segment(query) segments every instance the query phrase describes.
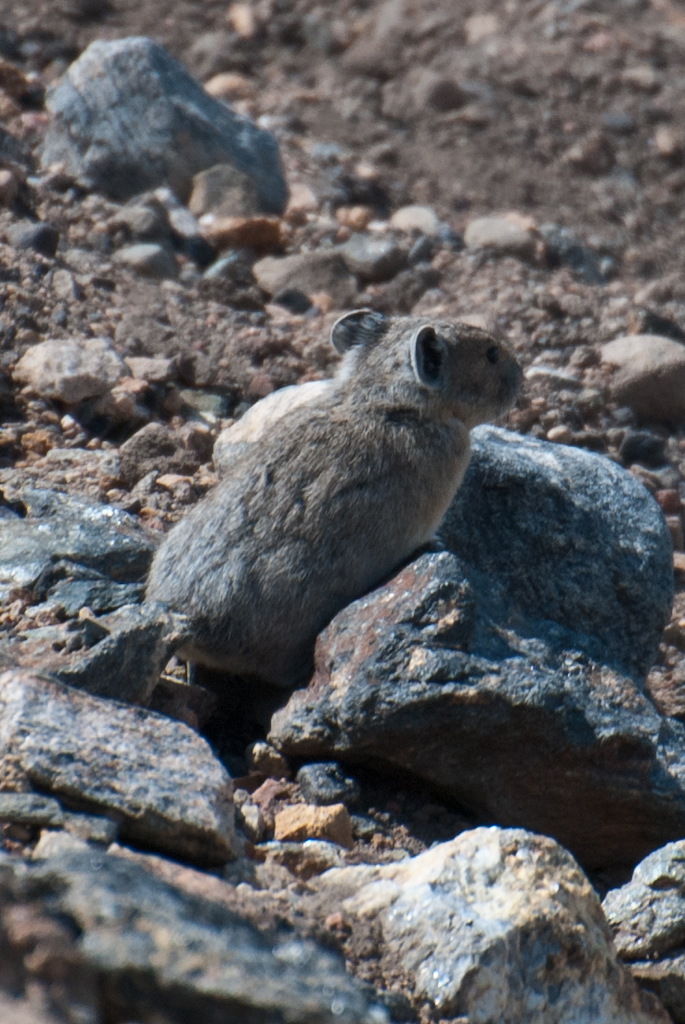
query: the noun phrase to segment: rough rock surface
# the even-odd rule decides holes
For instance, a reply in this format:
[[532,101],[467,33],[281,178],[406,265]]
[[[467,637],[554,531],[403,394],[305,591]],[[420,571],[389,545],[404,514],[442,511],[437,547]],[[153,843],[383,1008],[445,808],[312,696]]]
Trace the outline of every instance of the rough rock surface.
[[476,828],[397,865],[336,868],[309,883],[330,914],[340,914],[351,934],[347,947],[366,945],[377,959],[377,981],[388,973],[392,983],[402,971],[405,991],[418,1006],[426,1001],[439,1019],[457,1018],[489,1024],[595,1024],[599,1021],[621,1024],[666,1020],[664,1013],[641,997],[627,970],[620,968],[598,897],[572,857],[552,840],[517,829]]
[[[174,615],[163,606],[152,603],[138,605],[124,605],[110,614],[96,617],[82,615],[62,625],[45,626],[17,632],[10,640],[0,640],[0,664],[13,664],[34,672],[43,673],[64,683],[95,695],[129,702],[147,704],[171,656],[189,639],[183,616]],[[69,581],[63,585],[62,592],[78,587],[80,581]],[[48,603],[60,607],[59,588]]]
[[269,740],[287,755],[312,759],[335,757],[345,761],[402,767],[486,819],[553,835],[589,867],[630,863],[661,843],[679,836],[685,828],[685,726],[660,717],[632,678],[591,659],[581,651],[582,638],[550,623],[546,631],[493,592],[491,580],[468,576],[453,554],[423,555],[384,586],[340,612],[317,640],[315,674],[308,689],[295,692],[284,709],[274,714]]
[[41,397],[58,400],[66,404],[74,404],[103,394],[129,373],[127,366],[106,340],[101,338],[57,339],[44,341],[30,348],[15,366],[14,378],[22,384],[28,385]]
[[78,498],[37,488],[24,488],[17,505],[11,506],[0,519],[0,594],[6,598],[15,590],[36,589],[42,598],[57,581],[83,576],[82,570],[92,570],[104,579],[121,583],[136,584],[143,580],[157,545],[157,538],[146,531],[128,514],[112,507],[90,503]]
[[15,669],[0,675],[0,780],[6,790],[31,785],[77,807],[104,814],[120,822],[122,837],[135,844],[199,862],[224,862],[234,856],[237,848],[233,828],[232,781],[223,767],[213,756],[207,743],[187,726],[158,714],[98,698]]
[[670,613],[673,593],[670,540],[660,510],[642,485],[608,459],[579,449],[526,438],[487,425],[472,432],[472,459],[464,481],[441,527],[440,536],[445,545],[467,563],[497,581],[524,615],[550,620],[587,636],[577,641],[581,647],[600,659],[614,662],[641,678],[653,664],[661,632]]
[[0,855],[0,940],[3,950],[3,976],[18,995],[25,988],[43,988],[48,1001],[55,999],[66,1020],[149,1020],[150,1007],[171,1024],[242,1021],[258,1024],[382,1024],[386,1017],[346,972],[339,956],[287,929],[261,931],[216,899],[193,894],[157,878],[134,861],[117,856],[88,852],[53,857],[27,870],[5,855]]
[[52,92],[47,102],[53,118],[42,152],[43,167],[59,161],[86,186],[117,198],[128,198],[144,190],[168,184],[182,197],[188,196],[194,174],[219,163],[230,163],[253,179],[265,209],[279,214],[285,205],[287,193],[274,138],[205,93],[197,82],[159,45],[146,38],[134,37],[128,39],[94,42],[71,67]]
[[634,976],[645,987],[657,994],[677,1024],[685,1022],[685,841],[672,842],[651,854],[637,866],[629,883],[617,889],[610,890],[603,903],[604,912],[612,929],[618,954],[629,966]]

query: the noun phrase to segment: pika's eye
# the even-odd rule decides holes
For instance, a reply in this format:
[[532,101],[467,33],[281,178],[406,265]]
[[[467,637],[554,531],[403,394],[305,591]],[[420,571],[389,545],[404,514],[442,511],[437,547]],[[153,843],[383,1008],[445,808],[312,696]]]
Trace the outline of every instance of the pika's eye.
[[499,356],[499,348],[496,346],[492,346],[486,350],[486,357],[490,363],[494,365],[498,362]]

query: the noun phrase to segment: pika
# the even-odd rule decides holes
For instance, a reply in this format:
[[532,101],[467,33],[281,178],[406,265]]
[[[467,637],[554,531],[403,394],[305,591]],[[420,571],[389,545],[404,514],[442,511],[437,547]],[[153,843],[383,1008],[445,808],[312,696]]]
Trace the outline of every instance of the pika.
[[337,375],[329,381],[290,389],[296,395],[272,395],[249,411],[252,428],[239,424],[223,479],[170,533],[153,559],[146,596],[189,616],[193,640],[180,656],[237,675],[250,675],[287,688],[304,683],[311,671],[315,637],[342,607],[364,594],[433,537],[462,480],[469,461],[469,429],[509,409],[521,383],[521,368],[507,347],[485,331],[467,324],[407,317],[387,317],[369,310],[357,310],[342,317],[333,325],[331,341],[343,358]]

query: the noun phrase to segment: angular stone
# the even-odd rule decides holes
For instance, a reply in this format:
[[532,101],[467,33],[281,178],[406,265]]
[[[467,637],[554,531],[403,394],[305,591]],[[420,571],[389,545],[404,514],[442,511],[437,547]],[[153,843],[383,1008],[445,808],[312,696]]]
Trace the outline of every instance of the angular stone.
[[10,822],[41,827],[49,826],[58,827],[63,826],[65,819],[65,815],[59,802],[55,799],[32,793],[12,792],[0,792],[0,822]]
[[590,866],[630,863],[685,830],[685,730],[681,723],[662,719],[641,692],[640,680],[654,655],[670,611],[672,578],[670,542],[659,508],[633,478],[604,458],[483,427],[474,432],[472,465],[441,530],[443,539],[461,558],[446,553],[421,556],[386,585],[340,612],[317,640],[315,675],[308,690],[297,691],[273,719],[269,741],[288,756],[378,762],[407,769],[489,820],[525,826],[554,836]]
[[651,334],[638,334],[619,338],[603,346],[601,352],[603,362],[615,369],[611,384],[613,397],[620,403],[628,406],[642,419],[654,422],[685,423],[685,346],[671,339]]
[[186,725],[145,710],[98,698],[55,682],[49,682],[17,669],[0,674],[0,778],[23,778],[40,791],[50,793],[62,801],[118,820],[124,841],[164,852],[171,856],[207,863],[222,863],[237,854],[233,826],[232,781],[223,767],[213,756],[207,743]]
[[193,188],[188,204],[189,211],[197,218],[210,212],[222,217],[249,217],[262,212],[261,206],[256,188],[250,177],[228,164],[219,164],[195,175],[193,182]]
[[230,249],[248,248],[258,255],[282,250],[284,241],[281,222],[278,218],[263,216],[217,216],[212,222],[203,227],[203,235],[214,248],[220,252]]
[[124,362],[104,338],[52,339],[41,342],[29,348],[16,365],[13,375],[15,380],[30,387],[43,398],[56,399],[67,404],[74,404],[103,394],[129,372]]
[[43,167],[59,161],[85,187],[118,199],[127,199],[152,187],[169,184],[182,199],[188,198],[194,174],[220,163],[229,163],[252,178],[265,212],[281,213],[288,196],[275,138],[204,92],[200,85],[158,44],[141,36],[109,41],[94,41],[50,91],[46,103],[52,117],[41,155]]
[[339,803],[324,807],[307,804],[287,805],[275,815],[274,834],[276,840],[291,841],[301,841],[311,839],[327,840],[345,847],[352,847],[352,828],[349,813],[344,805]]
[[343,854],[338,844],[322,840],[306,839],[302,842],[291,842],[273,841],[261,843],[254,851],[256,859],[263,862],[268,870],[274,865],[285,867],[293,876],[304,881],[321,874],[333,867],[341,867],[344,863]]
[[158,538],[144,530],[132,516],[106,505],[93,504],[75,497],[47,490],[26,488],[21,491],[21,511],[25,516],[0,516],[0,600],[5,599],[14,589],[38,589],[42,597],[60,580],[84,577],[84,570],[92,570],[103,578],[123,583],[139,583],[144,577],[158,543]]
[[646,857],[634,870],[632,880],[622,887],[609,891],[603,903],[603,909],[613,933],[618,954],[625,961],[640,984],[657,994],[668,1010],[676,1024],[685,1023],[685,956],[682,949],[685,944],[685,840],[668,844]]
[[135,433],[120,447],[120,471],[122,480],[130,487],[150,472],[167,473],[177,473],[183,475],[192,475],[210,455],[212,442],[211,436],[191,427],[175,431],[160,423],[150,423]]
[[138,357],[128,357],[124,360],[134,378],[144,380],[150,383],[168,383],[175,378],[175,369],[173,360],[163,357],[152,357],[140,356]]
[[392,965],[391,979],[401,975],[404,989],[417,1009],[427,1002],[435,1018],[476,1021],[487,1024],[596,1024],[600,1021],[615,1024],[666,1023],[667,1018],[656,1002],[643,995],[618,961],[596,894],[572,857],[552,840],[517,829],[479,828],[394,865],[337,867],[307,884],[322,915],[338,912],[351,933],[350,950],[369,949],[364,967]]
[[614,662],[641,679],[652,665],[662,631],[669,618],[673,595],[670,540],[658,507],[634,477],[603,456],[515,434],[486,425],[472,432],[472,457],[466,477],[438,533],[446,546],[471,566],[499,581],[516,606],[532,618],[552,620],[585,636],[580,645],[599,661]]
[[254,264],[253,271],[257,283],[264,291],[273,296],[290,289],[298,290],[307,295],[323,292],[327,293],[339,308],[350,304],[356,291],[355,279],[350,275],[341,253],[333,250],[317,250],[313,252],[295,254],[283,257],[265,257]]
[[302,766],[297,774],[296,779],[307,802],[318,805],[327,805],[341,803],[352,806],[360,797],[360,788],[357,782],[345,774],[336,762],[321,762]]
[[89,617],[75,619],[67,624],[26,630],[0,642],[0,656],[27,670],[48,674],[64,683],[98,696],[146,705],[170,657],[189,639],[183,617],[171,613],[162,605],[145,603],[122,607],[111,614],[94,619]]
[[[152,1006],[157,1019],[173,1024],[247,1022],[251,1024],[382,1024],[387,1019],[380,1008],[369,1004],[367,992],[347,973],[341,957],[312,940],[274,925],[259,929],[224,903],[220,896],[231,888],[213,877],[192,873],[207,883],[195,893],[158,878],[132,859],[92,852],[63,854],[26,868],[5,856],[0,861],[0,907],[4,911],[0,928],[4,974],[15,981],[14,990],[21,993],[25,986],[48,997],[52,975],[44,969],[50,947],[43,941],[40,957],[26,957],[26,937],[49,938],[60,954],[47,961],[59,967],[60,1006],[69,1013],[69,1019],[147,1021]],[[36,1016],[34,1024],[49,1024]]]
[[167,245],[171,245],[172,235],[168,212],[163,202],[152,192],[140,196],[122,208],[107,221],[106,227],[110,234],[122,233],[125,238],[137,242],[158,242]]

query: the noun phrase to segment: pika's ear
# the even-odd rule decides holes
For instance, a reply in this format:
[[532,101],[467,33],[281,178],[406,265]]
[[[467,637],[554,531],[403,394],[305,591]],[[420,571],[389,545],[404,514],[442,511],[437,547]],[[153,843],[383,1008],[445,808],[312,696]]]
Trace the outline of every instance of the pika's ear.
[[363,308],[348,313],[339,318],[334,324],[331,331],[331,342],[336,351],[342,355],[351,348],[375,342],[385,330],[387,325],[385,317],[380,313],[367,308]]
[[417,330],[411,341],[411,362],[417,380],[428,387],[437,388],[441,382],[446,360],[446,350],[445,345],[432,325],[425,325]]

